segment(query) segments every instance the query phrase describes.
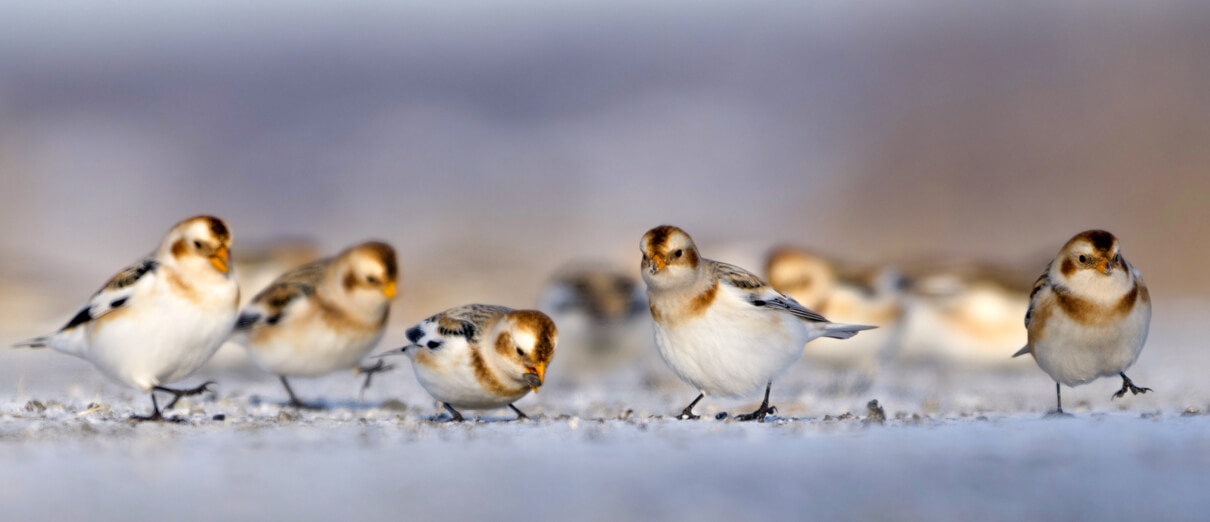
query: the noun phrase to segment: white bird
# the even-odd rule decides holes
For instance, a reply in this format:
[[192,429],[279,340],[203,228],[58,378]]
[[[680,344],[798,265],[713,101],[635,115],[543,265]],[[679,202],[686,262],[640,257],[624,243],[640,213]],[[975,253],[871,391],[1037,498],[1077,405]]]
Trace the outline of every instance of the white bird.
[[650,311],[655,322],[658,351],[671,369],[684,381],[701,392],[681,413],[681,419],[698,418],[691,410],[707,394],[735,398],[750,396],[765,388],[764,401],[755,412],[736,417],[740,420],[762,420],[776,409],[767,404],[772,380],[787,369],[802,356],[805,343],[820,337],[844,339],[874,327],[833,323],[770,287],[753,274],[735,266],[703,258],[689,235],[679,228],[665,225],[649,230],[641,240],[643,278],[647,284]]
[[259,367],[278,376],[294,407],[309,407],[294,394],[286,377],[316,377],[340,370],[355,368],[367,375],[363,389],[369,386],[373,374],[390,368],[381,365],[358,369],[359,364],[382,338],[397,287],[398,271],[394,248],[384,242],[370,241],[349,248],[335,256],[304,265],[284,274],[257,295],[242,311],[237,322],[235,340],[246,347],[251,358]]
[[218,217],[198,216],[181,222],[172,228],[154,252],[116,275],[58,332],[17,343],[14,347],[50,348],[88,361],[110,379],[152,395],[153,413],[137,420],[164,420],[154,392],[159,391],[173,394],[174,398],[165,408],[170,410],[181,397],[203,393],[212,382],[187,390],[170,389],[162,385],[186,378],[207,362],[231,332],[238,308],[239,290],[228,267],[232,237],[228,227]]
[[406,334],[411,344],[383,355],[405,354],[411,359],[416,377],[424,389],[442,404],[456,422],[464,420],[458,409],[482,410],[509,407],[522,419],[527,417],[513,403],[543,384],[547,367],[553,358],[558,333],[554,322],[542,312],[531,310],[514,310],[506,307],[474,304],[447,310],[425,320],[408,330]]
[[1060,384],[1072,387],[1088,383],[1097,378],[1117,375],[1123,379],[1123,386],[1111,398],[1119,398],[1129,391],[1133,394],[1145,393],[1151,389],[1136,386],[1124,373],[1138,358],[1148,335],[1151,307],[1150,295],[1140,273],[1122,256],[1118,241],[1110,232],[1090,229],[1069,240],[1035,283],[1025,321],[1028,332],[1028,344],[1012,356],[1032,354],[1040,368],[1056,381],[1057,414],[1062,414]]

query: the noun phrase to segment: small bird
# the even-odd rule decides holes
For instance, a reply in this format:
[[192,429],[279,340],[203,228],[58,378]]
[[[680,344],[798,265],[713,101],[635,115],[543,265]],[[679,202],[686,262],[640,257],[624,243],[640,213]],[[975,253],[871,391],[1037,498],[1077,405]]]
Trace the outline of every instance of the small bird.
[[838,321],[875,325],[879,329],[863,335],[859,338],[843,342],[835,339],[820,339],[806,346],[804,357],[813,363],[825,365],[837,369],[852,369],[861,374],[864,382],[857,389],[868,387],[881,364],[892,357],[898,349],[906,299],[904,279],[894,267],[865,268],[842,262],[802,248],[783,247],[772,251],[766,261],[766,278],[774,289],[794,299],[807,308]]
[[845,339],[875,327],[833,323],[772,288],[750,272],[735,266],[703,258],[689,235],[677,227],[665,225],[650,229],[640,241],[642,276],[648,287],[649,309],[656,326],[655,333],[658,350],[669,367],[683,380],[701,392],[680,414],[680,419],[695,419],[692,408],[707,394],[735,398],[749,396],[765,388],[764,400],[756,411],[737,417],[740,421],[761,420],[776,410],[768,404],[772,380],[801,357],[806,343],[818,337]]
[[1150,295],[1140,273],[1123,256],[1116,236],[1102,230],[1090,230],[1079,234],[1068,241],[1034,284],[1029,309],[1024,317],[1029,342],[1012,357],[1031,354],[1041,369],[1056,381],[1057,414],[1062,414],[1060,385],[1074,387],[1102,377],[1118,375],[1123,379],[1123,387],[1110,398],[1122,397],[1128,391],[1133,394],[1145,393],[1151,389],[1136,386],[1124,373],[1137,360],[1147,337],[1151,312]]
[[184,379],[205,364],[231,332],[238,308],[239,290],[229,269],[231,232],[221,219],[209,216],[197,216],[174,225],[154,252],[117,274],[63,327],[54,333],[17,343],[14,347],[50,348],[89,361],[106,376],[118,382],[151,394],[153,413],[148,416],[134,416],[136,420],[164,420],[155,395],[156,391],[172,394],[175,398],[165,407],[170,410],[181,397],[204,393],[213,382],[185,390],[166,388],[164,384]]
[[332,257],[302,265],[284,274],[257,295],[242,311],[236,324],[234,338],[247,348],[251,358],[261,369],[279,376],[293,407],[310,407],[296,397],[286,377],[314,377],[344,369],[356,368],[367,376],[362,390],[368,387],[374,373],[390,369],[379,361],[379,365],[362,368],[357,366],[382,338],[390,311],[390,305],[397,292],[398,268],[394,249],[385,242],[371,241],[351,247]]
[[901,345],[897,358],[905,362],[941,363],[945,367],[968,367],[1017,369],[1021,366],[1005,358],[1004,353],[1022,346],[1027,340],[1026,332],[1020,327],[1021,317],[1029,307],[1029,294],[1034,274],[1027,275],[1013,266],[966,259],[950,259],[942,261],[918,262],[907,269],[909,281]]
[[560,366],[565,377],[569,374],[578,377],[607,372],[633,362],[642,355],[642,349],[651,343],[651,324],[647,309],[645,293],[636,278],[627,273],[605,265],[591,264],[578,264],[561,269],[545,287],[540,300],[539,309],[550,316],[559,326],[560,338]]
[[501,306],[473,304],[444,311],[423,321],[405,332],[410,344],[382,355],[405,354],[411,359],[416,378],[429,394],[442,403],[455,422],[465,420],[458,409],[493,409],[509,406],[521,420],[529,418],[513,404],[531,390],[536,393],[544,381],[547,368],[553,358],[558,335],[555,323],[543,313],[535,310],[515,310]]

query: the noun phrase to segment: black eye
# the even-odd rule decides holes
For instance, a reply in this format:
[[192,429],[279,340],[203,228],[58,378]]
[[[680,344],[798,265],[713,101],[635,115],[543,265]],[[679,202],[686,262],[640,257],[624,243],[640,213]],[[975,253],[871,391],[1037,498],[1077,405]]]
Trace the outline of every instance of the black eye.
[[202,245],[200,241],[195,240],[193,243],[195,247],[195,248],[200,249],[202,248]]
[[377,277],[373,276],[367,276],[367,282],[371,283],[372,284],[377,284],[379,283],[379,279]]
[[679,258],[682,256],[683,252],[683,251],[679,249],[674,252],[674,256],[675,258]]
[[1080,255],[1078,259],[1079,259],[1079,262],[1084,263],[1086,263],[1086,258],[1084,255]]
[[520,357],[525,355],[523,351],[520,347],[518,347],[517,346],[516,351]]

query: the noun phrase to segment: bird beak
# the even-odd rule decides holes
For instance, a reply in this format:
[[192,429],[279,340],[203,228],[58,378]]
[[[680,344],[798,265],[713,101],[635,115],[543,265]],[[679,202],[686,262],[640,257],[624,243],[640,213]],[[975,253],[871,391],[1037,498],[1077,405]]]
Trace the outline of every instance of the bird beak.
[[1103,274],[1108,275],[1110,270],[1109,265],[1109,259],[1101,259],[1096,266],[1097,270]]
[[653,256],[651,259],[651,269],[653,275],[665,269],[666,267],[666,260],[659,256]]
[[538,393],[538,387],[542,385],[544,381],[544,375],[546,370],[546,366],[544,363],[540,363],[533,367],[527,367],[526,372],[523,378],[535,393]]
[[209,258],[212,265],[219,271],[223,273],[229,273],[229,251],[224,245],[214,252]]
[[408,349],[417,345],[410,344],[384,353],[372,356],[370,357],[376,359],[386,357],[400,355],[405,355]]
[[396,296],[397,288],[395,281],[391,281],[386,284],[382,291],[383,295],[388,299],[392,299]]

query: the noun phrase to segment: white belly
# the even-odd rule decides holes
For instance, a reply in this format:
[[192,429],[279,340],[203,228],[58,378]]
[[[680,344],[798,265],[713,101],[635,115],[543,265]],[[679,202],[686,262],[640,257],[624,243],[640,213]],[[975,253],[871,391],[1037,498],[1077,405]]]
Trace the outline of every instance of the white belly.
[[249,344],[249,355],[259,367],[272,374],[293,377],[316,377],[336,371],[354,368],[376,347],[384,334],[385,328],[355,333],[334,331],[323,320],[310,320],[299,324],[282,325],[287,331],[278,332],[264,340]]
[[656,323],[656,341],[660,355],[680,378],[707,395],[737,398],[753,396],[801,357],[804,345],[810,338],[805,324],[790,315],[753,308],[746,310],[717,305],[711,307],[703,316],[683,321],[671,328]]
[[408,350],[425,351],[431,356],[425,358],[425,364],[416,362],[417,353],[409,351],[409,355],[414,359],[413,368],[418,381],[425,390],[437,400],[449,404],[456,409],[469,409],[473,410],[494,409],[504,407],[522,398],[529,392],[524,388],[519,394],[505,397],[490,393],[481,385],[475,375],[470,359],[469,349],[465,344],[453,345],[448,341],[446,345],[434,351],[424,347],[412,348]]
[[208,361],[228,336],[234,324],[236,312],[234,293],[227,299],[231,305],[229,310],[207,312],[169,292],[159,292],[146,297],[155,303],[140,303],[138,309],[115,311],[122,315],[109,320],[104,317],[88,327],[88,345],[81,355],[92,363],[109,378],[143,391],[186,378]]
[[1038,365],[1056,381],[1068,386],[1075,386],[1087,383],[1099,377],[1115,376],[1129,368],[1137,359],[1144,345],[1149,330],[1150,306],[1137,306],[1130,316],[1112,326],[1087,326],[1076,323],[1058,311],[1047,319],[1045,337],[1034,342],[1033,346]]

